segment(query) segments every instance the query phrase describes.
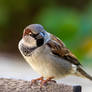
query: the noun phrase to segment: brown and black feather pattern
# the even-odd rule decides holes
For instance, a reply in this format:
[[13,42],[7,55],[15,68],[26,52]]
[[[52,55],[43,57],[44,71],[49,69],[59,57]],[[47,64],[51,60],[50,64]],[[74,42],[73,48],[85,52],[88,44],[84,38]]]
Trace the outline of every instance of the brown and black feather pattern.
[[57,55],[62,58],[66,60],[67,60],[73,64],[77,65],[81,65],[77,58],[70,52],[68,48],[67,49],[63,42],[56,37],[52,35],[51,36],[51,40],[49,40],[47,44],[51,49],[53,54]]

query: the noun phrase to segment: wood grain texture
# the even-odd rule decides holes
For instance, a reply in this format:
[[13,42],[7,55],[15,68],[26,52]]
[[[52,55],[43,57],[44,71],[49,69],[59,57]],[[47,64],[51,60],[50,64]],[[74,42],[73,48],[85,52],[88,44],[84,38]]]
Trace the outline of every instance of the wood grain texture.
[[62,84],[57,84],[56,82],[52,81],[49,82],[41,88],[40,89],[40,85],[39,81],[35,81],[37,82],[32,84],[32,86],[30,81],[18,80],[12,79],[8,79],[0,78],[0,92],[81,92],[81,86],[74,86]]

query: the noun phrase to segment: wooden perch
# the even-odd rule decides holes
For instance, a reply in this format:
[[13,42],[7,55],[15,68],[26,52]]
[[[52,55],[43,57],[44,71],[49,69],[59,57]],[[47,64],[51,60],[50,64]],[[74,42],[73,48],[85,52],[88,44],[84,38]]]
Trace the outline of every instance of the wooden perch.
[[57,82],[51,81],[46,84],[48,85],[44,85],[41,89],[40,87],[40,84],[37,80],[36,83],[33,83],[32,86],[30,81],[19,80],[11,79],[0,78],[0,92],[81,92],[81,87],[79,86],[75,86],[60,84],[55,83]]

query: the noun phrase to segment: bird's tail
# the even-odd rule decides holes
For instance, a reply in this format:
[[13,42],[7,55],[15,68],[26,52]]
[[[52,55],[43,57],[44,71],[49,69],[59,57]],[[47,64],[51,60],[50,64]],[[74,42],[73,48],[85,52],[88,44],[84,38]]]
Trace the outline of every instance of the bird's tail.
[[77,69],[77,71],[76,75],[78,76],[87,78],[92,81],[92,76],[91,76],[87,73],[79,66]]

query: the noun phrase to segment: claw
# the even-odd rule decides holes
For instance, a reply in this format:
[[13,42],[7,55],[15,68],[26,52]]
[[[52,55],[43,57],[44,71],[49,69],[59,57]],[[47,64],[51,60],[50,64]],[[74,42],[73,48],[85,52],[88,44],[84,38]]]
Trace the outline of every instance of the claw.
[[37,82],[35,81],[40,81],[38,80],[43,81],[43,77],[41,77],[36,79],[31,80],[31,87],[32,85],[33,84]]
[[[31,82],[31,87],[33,83],[34,84],[36,81],[40,81],[40,88],[42,88],[42,86],[47,84],[48,81],[52,81],[52,79],[55,77],[50,77],[45,80],[44,81],[43,77],[39,77],[41,78],[33,79]],[[54,83],[55,81],[53,79]]]
[[48,81],[50,81],[55,77],[51,77],[47,78],[47,79],[42,81],[41,84],[41,86],[46,85]]

